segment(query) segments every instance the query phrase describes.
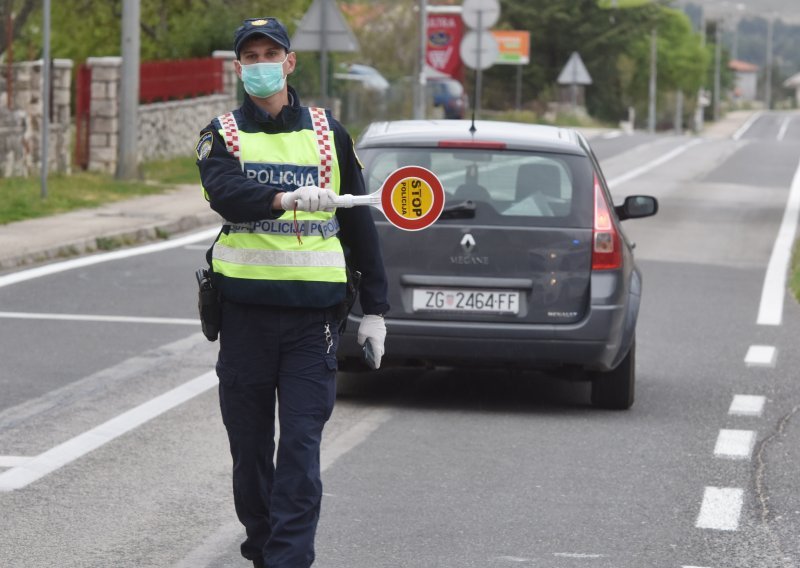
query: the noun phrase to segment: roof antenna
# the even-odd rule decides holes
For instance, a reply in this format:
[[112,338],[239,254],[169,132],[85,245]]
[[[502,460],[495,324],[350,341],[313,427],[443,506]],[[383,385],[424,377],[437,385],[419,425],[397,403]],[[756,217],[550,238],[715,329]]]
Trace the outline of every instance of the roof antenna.
[[469,131],[473,136],[476,131],[475,122],[475,110],[473,107],[472,112],[472,118],[471,125],[469,129]]

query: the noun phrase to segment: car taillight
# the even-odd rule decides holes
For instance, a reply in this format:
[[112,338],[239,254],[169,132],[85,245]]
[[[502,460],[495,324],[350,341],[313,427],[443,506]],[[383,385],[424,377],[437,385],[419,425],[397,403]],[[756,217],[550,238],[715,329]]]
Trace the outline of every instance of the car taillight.
[[594,176],[594,217],[592,257],[592,270],[605,270],[621,268],[622,256],[620,236],[614,223],[610,209],[597,176]]

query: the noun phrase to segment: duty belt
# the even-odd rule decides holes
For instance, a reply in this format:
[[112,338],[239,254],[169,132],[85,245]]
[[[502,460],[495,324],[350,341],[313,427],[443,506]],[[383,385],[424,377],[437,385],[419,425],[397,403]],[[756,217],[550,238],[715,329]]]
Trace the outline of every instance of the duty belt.
[[226,225],[229,233],[246,233],[265,234],[294,235],[299,231],[300,235],[305,236],[321,236],[326,239],[337,234],[339,230],[339,223],[335,216],[326,221],[307,220],[295,222],[290,220],[265,220],[243,223],[230,223]]

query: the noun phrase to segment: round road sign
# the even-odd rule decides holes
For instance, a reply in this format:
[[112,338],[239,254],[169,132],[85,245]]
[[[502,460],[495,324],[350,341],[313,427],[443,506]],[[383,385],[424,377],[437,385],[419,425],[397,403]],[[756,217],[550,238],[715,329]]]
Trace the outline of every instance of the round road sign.
[[404,166],[391,173],[384,182],[381,192],[381,207],[388,221],[400,229],[411,231],[421,230],[430,226],[438,219],[444,207],[445,196],[442,184],[434,173],[424,168],[417,166]]
[[499,18],[500,12],[500,6],[498,0],[464,0],[462,6],[462,19],[467,26],[472,29],[487,29],[494,25]]
[[[465,34],[461,41],[460,48],[460,55],[464,64],[473,69],[486,69],[495,64],[499,55],[499,47],[496,40],[491,33],[485,30],[470,31]],[[478,47],[479,33],[480,35],[480,50]]]

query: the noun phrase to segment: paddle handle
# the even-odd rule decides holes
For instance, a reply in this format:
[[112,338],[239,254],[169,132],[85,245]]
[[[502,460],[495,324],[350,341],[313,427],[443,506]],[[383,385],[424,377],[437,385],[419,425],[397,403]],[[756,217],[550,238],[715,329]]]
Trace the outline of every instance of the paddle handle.
[[[380,207],[381,203],[381,196],[380,191],[367,195],[359,195],[345,194],[337,196],[334,202],[337,207],[346,208],[350,208],[356,206],[362,206],[364,205]],[[302,209],[302,200],[298,198],[297,203],[298,209]]]
[[381,196],[379,192],[368,195],[357,195],[347,194],[339,195],[335,200],[336,206],[344,208],[348,208],[356,206],[368,205],[373,206],[380,206],[381,202]]

